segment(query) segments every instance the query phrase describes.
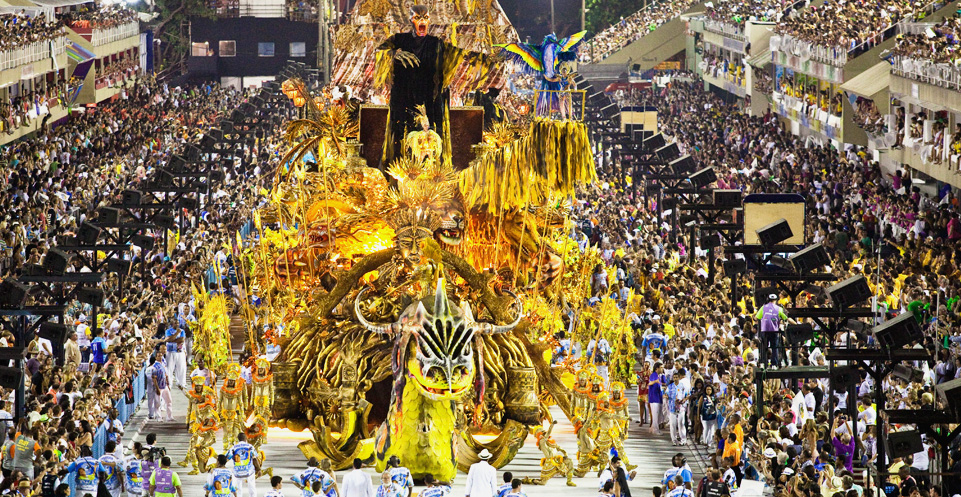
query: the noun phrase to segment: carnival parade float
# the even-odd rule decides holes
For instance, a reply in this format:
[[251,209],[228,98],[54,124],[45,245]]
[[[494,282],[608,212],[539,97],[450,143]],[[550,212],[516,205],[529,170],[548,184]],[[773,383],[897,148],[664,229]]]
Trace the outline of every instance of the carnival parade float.
[[[401,8],[400,1],[358,3],[349,23],[339,28],[334,91],[311,91],[299,78],[283,82],[283,91],[301,110],[301,116],[284,127],[289,147],[274,181],[269,204],[254,213],[260,242],[247,248],[244,259],[262,304],[246,317],[259,323],[246,346],[256,355],[271,347],[281,350],[270,366],[272,386],[268,425],[298,431],[309,430],[313,439],[299,444],[305,456],[330,460],[334,469],[347,468],[355,458],[367,459],[382,471],[391,455],[399,455],[416,479],[428,474],[449,482],[488,449],[497,468],[509,462],[532,432],[549,461],[542,477],[570,474],[575,466],[542,425],[553,423],[548,407],[556,404],[568,419],[584,424],[592,443],[578,469],[602,465],[610,448],[620,448],[622,416],[596,395],[582,398],[561,380],[580,370],[590,382],[592,371],[570,363],[550,364],[558,332],[586,341],[609,332],[611,342],[628,327],[617,309],[580,309],[589,296],[591,271],[601,261],[596,250],[581,251],[571,238],[570,206],[576,189],[596,179],[587,129],[569,110],[562,119],[548,112],[490,118],[479,142],[460,140],[451,104],[502,86],[509,63],[503,49],[517,38],[495,0]],[[388,101],[388,116],[379,144],[363,141],[364,103]],[[472,159],[459,165],[451,157],[466,146]],[[586,404],[603,402],[602,416],[591,417]],[[570,86],[554,86],[546,92],[575,92]],[[376,147],[380,161],[369,160],[371,147]],[[562,49],[572,50],[577,42],[566,39]],[[539,58],[540,69],[558,60]],[[351,85],[353,99],[342,89]]]

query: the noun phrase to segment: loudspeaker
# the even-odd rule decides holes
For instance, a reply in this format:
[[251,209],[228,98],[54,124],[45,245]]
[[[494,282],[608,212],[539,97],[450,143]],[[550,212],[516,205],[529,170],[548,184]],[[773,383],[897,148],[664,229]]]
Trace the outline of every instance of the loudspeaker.
[[923,446],[921,436],[919,431],[915,430],[889,432],[887,438],[887,456],[892,459],[899,458],[914,454],[923,451]]
[[835,306],[843,308],[852,306],[868,299],[871,295],[870,289],[863,275],[858,275],[831,286],[826,289],[827,296],[831,299]]
[[779,290],[775,287],[761,287],[755,286],[754,297],[755,307],[759,308],[765,304],[769,302],[769,296],[772,294],[779,295]]
[[234,127],[232,122],[227,120],[222,120],[219,124],[219,125],[222,130],[224,134],[233,134],[233,129]]
[[911,344],[912,342],[923,341],[924,335],[917,321],[912,313],[903,313],[874,327],[873,330],[875,337],[883,349],[900,349]]
[[201,139],[200,146],[203,150],[208,151],[212,151],[218,142],[218,140],[214,137],[209,134],[205,134]]
[[179,201],[180,207],[186,209],[190,210],[194,210],[198,208],[199,203],[196,198],[181,198]]
[[49,274],[56,275],[62,275],[67,268],[70,259],[69,255],[61,250],[52,247],[47,253],[44,258],[43,267]]
[[703,250],[707,250],[712,249],[721,245],[721,241],[719,236],[716,232],[711,234],[705,235],[700,238],[700,248]]
[[120,212],[118,209],[109,207],[102,207],[98,209],[97,224],[104,225],[117,225],[120,221]]
[[657,133],[643,140],[643,146],[647,151],[660,149],[666,145],[666,141],[664,137],[661,133]]
[[235,109],[231,114],[231,120],[236,127],[244,123],[246,115],[238,109]]
[[832,366],[830,369],[830,377],[831,387],[833,390],[838,392],[845,391],[850,387],[859,384],[860,380],[860,375],[857,366]]
[[38,335],[39,336],[50,341],[55,344],[62,344],[66,342],[68,334],[73,331],[65,324],[46,321],[42,323],[39,328]]
[[224,181],[225,177],[225,173],[220,170],[213,170],[209,172],[209,178],[211,182],[215,183],[219,183]]
[[22,307],[26,301],[30,291],[29,286],[10,278],[6,278],[0,284],[0,307],[13,309]]
[[610,103],[602,108],[601,111],[606,117],[611,118],[616,117],[619,113],[619,109],[616,103]]
[[173,186],[175,177],[173,173],[163,168],[161,168],[157,171],[154,182],[156,186],[163,187],[168,187]]
[[3,366],[0,366],[0,387],[11,389],[18,389],[23,383],[23,374],[22,369]]
[[814,338],[814,333],[812,325],[808,323],[804,323],[802,324],[790,324],[786,326],[785,330],[788,342],[795,345],[799,345]]
[[170,215],[157,215],[154,221],[154,224],[161,228],[170,230],[174,229],[176,222],[174,217]]
[[[697,189],[705,187],[713,183],[718,179],[712,167],[707,167],[698,171],[691,176],[689,178],[693,186]],[[674,162],[680,161],[682,158]]]
[[117,258],[108,258],[105,262],[105,268],[106,272],[117,273],[129,273],[131,264],[130,260],[126,260]]
[[823,267],[830,262],[830,258],[828,254],[821,244],[815,244],[805,248],[797,253],[793,254],[788,258],[791,262],[798,273],[802,274],[810,272]]
[[142,192],[133,189],[129,189],[123,191],[121,204],[125,206],[136,206],[140,204],[142,197]]
[[730,259],[723,262],[723,269],[725,276],[732,277],[738,275],[747,273],[747,265],[745,260],[741,259]]
[[782,218],[757,230],[756,233],[761,244],[765,246],[774,246],[794,235],[789,224],[786,220]]
[[189,162],[195,162],[199,160],[201,151],[196,145],[190,144],[186,144],[184,149],[186,160]]
[[905,381],[918,383],[923,382],[923,371],[920,370],[913,367],[901,364],[898,364],[893,366],[891,373],[894,376]]
[[94,288],[79,288],[76,293],[76,300],[82,303],[98,307],[103,305],[104,297],[104,293],[102,290]]
[[[696,168],[696,164],[692,158],[688,155],[684,155],[670,161],[669,166],[677,176],[682,176],[691,172]],[[694,187],[699,188],[704,185],[698,185],[696,182]],[[694,183],[694,178],[692,175],[691,179]],[[711,173],[713,176],[713,172],[711,169]],[[700,172],[694,175],[701,174]],[[708,181],[709,184],[712,181]]]
[[149,251],[153,249],[155,242],[154,238],[150,236],[142,235],[132,235],[130,238],[130,243],[139,247],[145,251]]
[[729,208],[740,207],[742,204],[742,193],[740,190],[722,189],[715,189],[713,192],[713,204],[717,207],[725,207]]
[[89,222],[83,222],[80,226],[77,234],[75,238],[75,244],[82,246],[90,246],[95,245],[101,232],[101,228]]
[[180,155],[174,154],[168,162],[165,169],[171,172],[176,173],[181,173],[187,170],[187,162],[185,158]]
[[935,385],[936,394],[944,409],[953,415],[956,421],[961,419],[961,378]]
[[[677,143],[670,143],[654,151],[658,159],[669,162],[681,156],[681,149],[677,148]],[[690,171],[684,171],[686,173]]]

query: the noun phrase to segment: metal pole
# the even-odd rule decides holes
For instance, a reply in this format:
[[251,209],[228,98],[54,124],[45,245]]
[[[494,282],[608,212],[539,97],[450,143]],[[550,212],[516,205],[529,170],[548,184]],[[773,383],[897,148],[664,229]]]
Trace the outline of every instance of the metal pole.
[[551,10],[551,31],[552,33],[556,33],[555,24],[555,11],[554,0],[551,0],[550,4]]
[[876,487],[881,489],[887,480],[887,473],[886,450],[885,444],[887,437],[884,420],[880,417],[880,413],[886,406],[886,397],[884,389],[882,388],[884,379],[883,372],[885,367],[881,366],[881,373],[874,377],[875,403],[875,408],[878,415],[875,426],[877,445],[876,451],[877,455],[876,464],[877,476]]
[[318,3],[318,35],[317,66],[323,71],[323,78],[322,80],[325,86],[330,80],[328,49],[329,51],[327,35],[328,31],[326,10],[328,2],[324,0]]
[[[16,362],[17,368],[21,371],[19,383],[16,390],[15,399],[15,409],[14,416],[17,421],[21,420],[25,414],[25,386],[24,371],[26,371],[24,358],[20,357]],[[27,315],[18,316],[19,326],[19,336],[15,336],[15,344],[21,345],[26,348]]]
[[581,31],[584,31],[586,28],[586,0],[581,0]]

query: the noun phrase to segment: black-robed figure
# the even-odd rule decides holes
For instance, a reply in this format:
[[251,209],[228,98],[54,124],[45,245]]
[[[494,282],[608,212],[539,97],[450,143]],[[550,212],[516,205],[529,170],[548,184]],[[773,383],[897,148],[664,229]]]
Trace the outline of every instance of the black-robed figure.
[[393,159],[403,155],[402,142],[408,132],[419,129],[414,122],[417,106],[423,105],[432,127],[442,138],[444,146],[442,157],[444,161],[450,162],[449,104],[450,93],[449,87],[461,62],[469,62],[473,77],[478,77],[477,86],[481,85],[498,60],[494,57],[461,49],[435,36],[428,34],[430,17],[426,6],[416,5],[411,8],[412,32],[394,34],[378,47],[375,85],[380,86],[392,77],[388,119],[381,166],[384,170]]

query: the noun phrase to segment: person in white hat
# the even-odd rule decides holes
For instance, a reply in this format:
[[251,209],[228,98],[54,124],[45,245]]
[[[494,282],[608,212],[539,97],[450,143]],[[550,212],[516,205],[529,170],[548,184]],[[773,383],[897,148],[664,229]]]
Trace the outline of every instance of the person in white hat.
[[483,449],[478,455],[480,461],[470,466],[467,478],[465,492],[466,497],[494,497],[497,491],[496,476],[496,469],[487,462],[492,455],[487,449]]
[[778,296],[772,293],[768,298],[768,303],[759,308],[754,318],[760,320],[760,334],[762,338],[762,350],[766,347],[771,369],[777,369],[781,364],[780,328],[781,322],[789,319],[782,307],[777,304]]

